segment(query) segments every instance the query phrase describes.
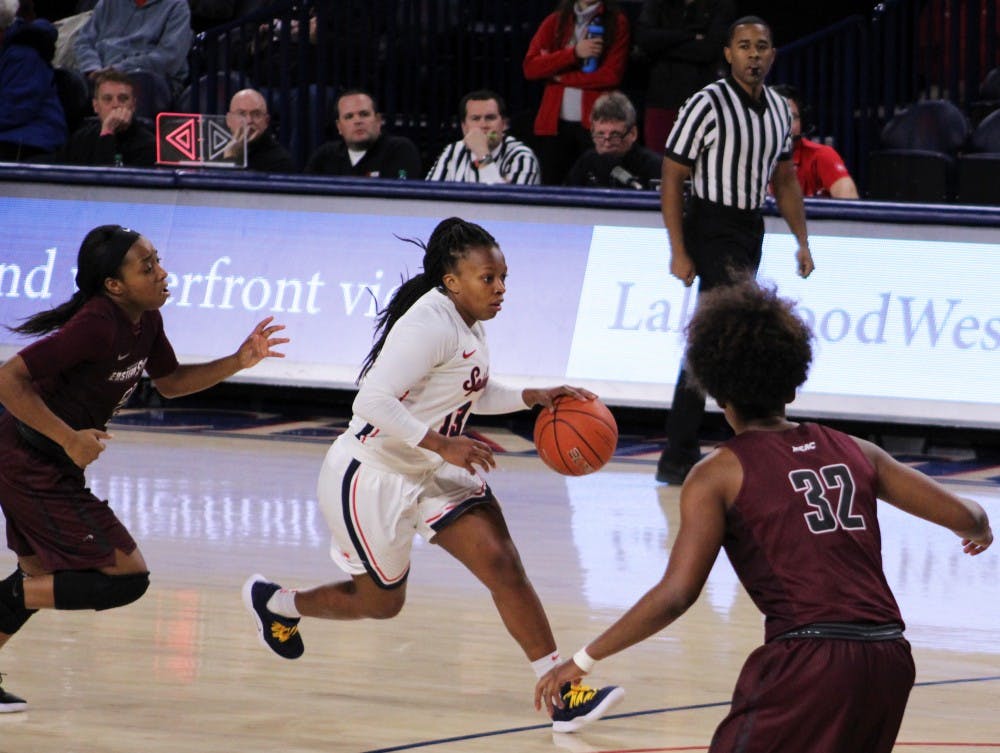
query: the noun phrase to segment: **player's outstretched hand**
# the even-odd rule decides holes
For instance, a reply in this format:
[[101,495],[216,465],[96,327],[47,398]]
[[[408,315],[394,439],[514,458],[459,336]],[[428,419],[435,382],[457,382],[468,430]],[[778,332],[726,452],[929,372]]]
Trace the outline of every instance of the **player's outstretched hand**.
[[571,658],[550,670],[538,680],[535,688],[534,705],[536,710],[544,709],[550,718],[556,708],[562,708],[564,704],[560,691],[565,683],[578,681],[585,673],[575,663]]
[[267,317],[259,323],[241,345],[236,354],[240,368],[245,369],[254,366],[266,357],[284,358],[284,354],[274,350],[275,347],[290,342],[289,338],[274,337],[275,333],[285,329],[285,325],[272,324],[273,317]]
[[596,394],[583,388],[566,385],[556,387],[540,389],[525,389],[522,393],[522,399],[529,407],[540,405],[549,410],[554,410],[554,400],[558,397],[565,395],[571,396],[580,400],[592,400],[598,398]]

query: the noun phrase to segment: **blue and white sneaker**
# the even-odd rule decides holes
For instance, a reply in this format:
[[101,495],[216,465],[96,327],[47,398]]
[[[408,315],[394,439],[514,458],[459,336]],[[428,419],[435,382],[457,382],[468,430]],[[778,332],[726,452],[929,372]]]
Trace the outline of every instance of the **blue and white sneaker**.
[[304,644],[298,629],[299,618],[291,618],[276,614],[267,608],[267,604],[272,595],[281,588],[278,584],[268,581],[261,574],[254,574],[246,581],[242,590],[243,601],[255,624],[261,643],[285,659],[296,659],[304,653]]
[[555,709],[552,718],[552,731],[561,733],[574,732],[600,719],[622,701],[626,690],[617,686],[607,686],[599,689],[595,689],[579,683],[567,683],[561,689],[561,694],[565,707]]

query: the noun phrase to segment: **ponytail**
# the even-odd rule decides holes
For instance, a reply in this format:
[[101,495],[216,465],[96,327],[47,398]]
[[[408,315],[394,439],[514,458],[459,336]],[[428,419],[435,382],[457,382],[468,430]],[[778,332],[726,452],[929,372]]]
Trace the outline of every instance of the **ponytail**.
[[91,230],[84,239],[78,252],[76,281],[77,291],[65,302],[53,308],[34,315],[26,319],[19,325],[8,330],[23,335],[39,335],[48,333],[64,325],[89,299],[103,292],[105,280],[109,277],[118,277],[123,259],[130,248],[141,236],[137,232],[119,225],[103,225]]
[[472,248],[492,248],[498,245],[493,236],[480,226],[453,216],[438,223],[426,244],[416,239],[399,238],[424,250],[423,271],[403,283],[377,317],[375,330],[376,341],[363,363],[357,381],[361,380],[373,366],[384,345],[389,332],[394,325],[419,298],[436,287],[443,289],[443,276],[456,270],[458,261]]

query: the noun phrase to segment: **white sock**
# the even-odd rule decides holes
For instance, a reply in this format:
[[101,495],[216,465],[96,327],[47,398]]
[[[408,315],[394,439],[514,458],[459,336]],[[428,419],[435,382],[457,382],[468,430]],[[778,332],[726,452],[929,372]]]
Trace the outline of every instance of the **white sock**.
[[536,675],[536,678],[540,678],[551,669],[558,665],[560,658],[558,651],[555,651],[551,654],[531,662],[531,666]]
[[295,598],[297,591],[292,589],[280,589],[271,596],[266,605],[269,610],[281,616],[292,618],[297,618],[302,617],[295,605]]

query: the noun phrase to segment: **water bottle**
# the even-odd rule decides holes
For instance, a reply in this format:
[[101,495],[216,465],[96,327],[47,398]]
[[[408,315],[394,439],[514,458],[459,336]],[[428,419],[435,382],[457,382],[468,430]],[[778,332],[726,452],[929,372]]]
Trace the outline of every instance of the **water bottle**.
[[[587,38],[592,38],[604,35],[604,29],[599,20],[595,18],[587,28]],[[582,67],[582,72],[587,73],[593,73],[597,69],[599,62],[599,58],[595,57],[590,57],[585,60]]]

